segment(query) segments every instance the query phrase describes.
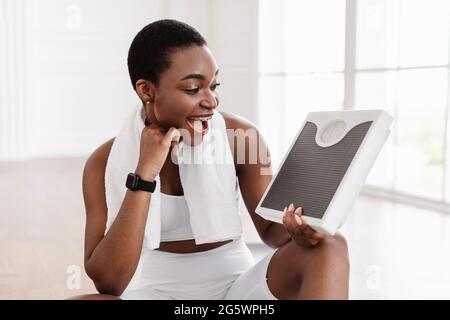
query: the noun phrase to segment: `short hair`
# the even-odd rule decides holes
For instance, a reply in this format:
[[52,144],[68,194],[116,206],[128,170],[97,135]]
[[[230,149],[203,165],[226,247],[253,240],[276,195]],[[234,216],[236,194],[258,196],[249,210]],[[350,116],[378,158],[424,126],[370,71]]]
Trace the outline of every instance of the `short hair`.
[[136,88],[136,82],[140,79],[145,79],[150,81],[158,87],[161,73],[170,68],[171,63],[169,54],[180,48],[196,45],[200,46],[207,45],[206,41],[203,37],[197,30],[185,23],[176,20],[168,19],[164,19],[150,23],[137,33],[130,46],[127,59],[128,69],[134,91]]

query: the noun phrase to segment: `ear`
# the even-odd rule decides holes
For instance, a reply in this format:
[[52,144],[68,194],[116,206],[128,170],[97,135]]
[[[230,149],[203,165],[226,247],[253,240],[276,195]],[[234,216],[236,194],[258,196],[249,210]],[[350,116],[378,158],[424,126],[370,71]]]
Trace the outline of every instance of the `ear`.
[[136,81],[136,91],[140,99],[145,103],[148,101],[153,102],[155,98],[156,87],[148,80],[140,79]]

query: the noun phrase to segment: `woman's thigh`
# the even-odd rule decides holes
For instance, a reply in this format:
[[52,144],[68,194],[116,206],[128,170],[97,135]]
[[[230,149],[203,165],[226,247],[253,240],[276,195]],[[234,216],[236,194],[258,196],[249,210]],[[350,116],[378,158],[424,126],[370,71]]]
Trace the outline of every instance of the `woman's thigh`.
[[121,295],[121,299],[126,300],[174,300],[174,297],[167,293],[149,286],[147,286],[136,290],[132,290],[126,291]]
[[240,275],[231,286],[224,300],[275,300],[277,299],[270,290],[267,283],[267,272],[269,263],[276,250],[268,254],[258,262]]

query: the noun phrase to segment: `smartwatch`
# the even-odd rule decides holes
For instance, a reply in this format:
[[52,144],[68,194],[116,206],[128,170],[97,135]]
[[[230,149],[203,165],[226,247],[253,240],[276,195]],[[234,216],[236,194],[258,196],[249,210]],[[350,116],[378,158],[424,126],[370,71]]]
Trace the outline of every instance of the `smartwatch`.
[[126,187],[131,190],[133,191],[137,190],[141,190],[149,192],[154,192],[154,191],[156,187],[156,180],[152,181],[146,181],[142,179],[141,179],[139,175],[133,173],[129,173],[127,177],[126,183]]

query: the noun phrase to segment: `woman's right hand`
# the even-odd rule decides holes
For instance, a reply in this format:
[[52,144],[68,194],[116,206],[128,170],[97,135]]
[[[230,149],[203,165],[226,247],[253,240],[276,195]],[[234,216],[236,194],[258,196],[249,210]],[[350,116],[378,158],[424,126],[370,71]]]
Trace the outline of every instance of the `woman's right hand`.
[[175,127],[171,127],[168,131],[162,127],[159,126],[154,123],[151,123],[143,129],[141,135],[139,160],[135,173],[139,175],[143,179],[149,181],[153,181],[160,172],[165,162],[170,149],[173,147],[175,154],[178,150],[178,143],[180,139],[180,132]]

